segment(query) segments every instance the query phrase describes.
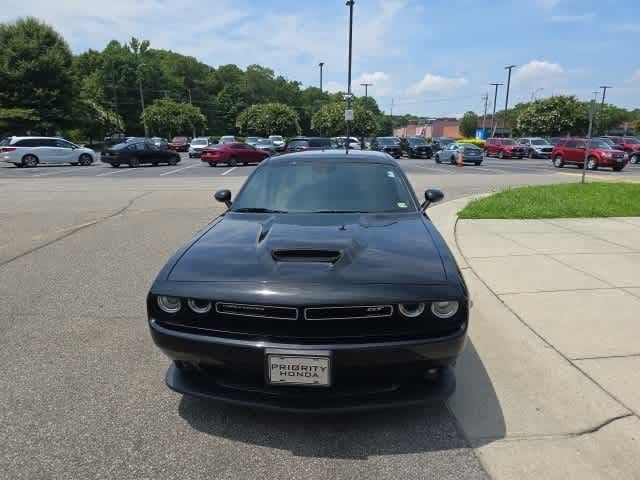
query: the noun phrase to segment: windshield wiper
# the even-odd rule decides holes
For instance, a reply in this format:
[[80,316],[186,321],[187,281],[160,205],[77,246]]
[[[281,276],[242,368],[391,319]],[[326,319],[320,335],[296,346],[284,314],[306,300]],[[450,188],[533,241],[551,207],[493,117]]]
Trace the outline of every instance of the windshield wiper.
[[277,210],[265,208],[255,207],[248,207],[246,208],[240,208],[231,210],[232,212],[253,213],[288,213],[287,211],[281,210]]
[[368,213],[370,212],[358,210],[332,210],[328,209],[326,210],[319,210],[308,212],[311,213]]

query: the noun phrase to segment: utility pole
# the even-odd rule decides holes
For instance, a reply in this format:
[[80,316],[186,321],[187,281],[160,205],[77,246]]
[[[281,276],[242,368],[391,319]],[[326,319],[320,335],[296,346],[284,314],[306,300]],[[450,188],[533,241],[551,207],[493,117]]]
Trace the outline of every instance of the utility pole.
[[354,0],[349,0],[345,3],[349,8],[349,35],[348,58],[348,89],[346,103],[345,119],[346,123],[346,135],[347,139],[345,145],[346,152],[347,154],[349,149],[350,129],[350,123],[353,119],[353,113],[351,109],[351,99],[352,95],[351,90],[352,46],[353,13]]
[[491,83],[490,85],[494,86],[495,88],[494,96],[493,109],[492,119],[493,123],[492,133],[491,136],[495,136],[496,128],[497,128],[496,113],[496,107],[497,99],[498,87],[504,85],[501,83]]
[[369,97],[368,96],[368,87],[374,85],[371,83],[361,83],[360,85],[365,87],[365,98]]
[[488,104],[488,92],[482,97],[484,101],[484,110],[482,124],[482,134],[484,138],[486,134],[486,119]]
[[504,119],[504,125],[505,131],[507,128],[508,117],[507,115],[508,109],[508,105],[510,86],[511,77],[512,69],[516,67],[516,65],[510,65],[505,67],[506,70],[508,70],[508,76],[506,94],[505,100]]
[[[320,62],[318,65],[320,69],[320,94],[321,92],[320,101],[320,108],[322,108],[323,104],[323,100],[322,96],[323,92],[323,68],[325,64],[325,62]],[[321,137],[322,135],[321,125],[318,129],[318,132]]]
[[605,100],[607,89],[609,89],[613,87],[605,85],[603,86],[598,87],[603,90],[600,109],[599,120],[599,129],[603,135],[604,134],[606,133],[604,127],[603,129],[604,123],[603,112],[604,110]]

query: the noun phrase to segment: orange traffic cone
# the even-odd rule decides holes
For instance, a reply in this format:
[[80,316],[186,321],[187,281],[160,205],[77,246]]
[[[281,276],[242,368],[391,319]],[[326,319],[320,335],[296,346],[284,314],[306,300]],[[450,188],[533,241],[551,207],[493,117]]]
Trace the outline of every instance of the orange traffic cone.
[[463,152],[459,150],[456,161],[456,165],[459,167],[463,167],[464,163]]

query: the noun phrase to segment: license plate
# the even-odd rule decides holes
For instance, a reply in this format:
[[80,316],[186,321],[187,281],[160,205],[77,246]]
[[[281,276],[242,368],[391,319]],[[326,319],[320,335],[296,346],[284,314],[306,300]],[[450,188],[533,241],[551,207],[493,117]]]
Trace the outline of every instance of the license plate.
[[267,378],[269,383],[273,385],[283,385],[330,386],[330,359],[329,355],[323,355],[301,354],[291,355],[267,352]]

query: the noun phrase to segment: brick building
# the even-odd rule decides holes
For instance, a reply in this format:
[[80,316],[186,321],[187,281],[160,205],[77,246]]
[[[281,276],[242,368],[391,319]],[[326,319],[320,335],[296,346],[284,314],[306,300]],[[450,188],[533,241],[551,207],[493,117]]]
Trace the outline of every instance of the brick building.
[[424,124],[414,124],[394,129],[394,135],[400,137],[418,136],[429,137],[460,137],[459,120],[452,118],[438,118],[436,119],[427,119]]

